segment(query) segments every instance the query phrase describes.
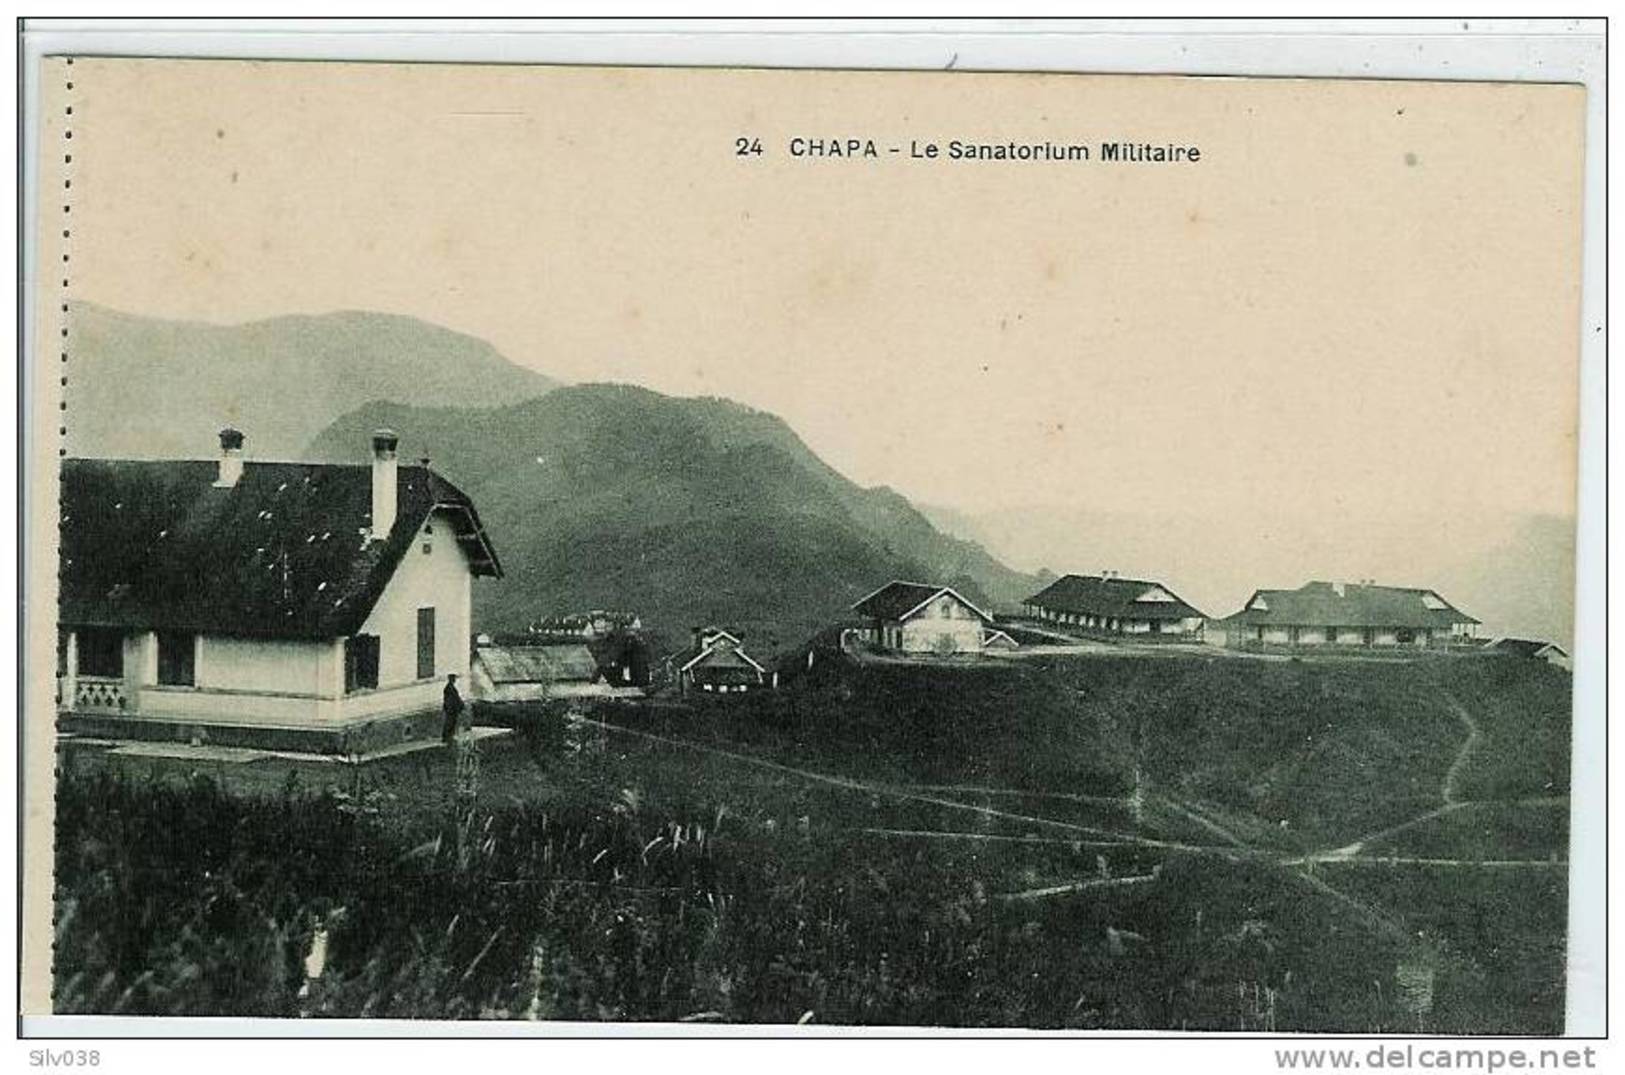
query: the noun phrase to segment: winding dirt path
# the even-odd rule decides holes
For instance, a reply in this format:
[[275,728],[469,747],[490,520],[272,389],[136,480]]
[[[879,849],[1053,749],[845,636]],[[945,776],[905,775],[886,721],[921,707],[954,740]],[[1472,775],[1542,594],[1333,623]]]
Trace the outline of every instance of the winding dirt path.
[[1472,805],[1481,805],[1461,799],[1458,788],[1460,774],[1482,740],[1482,730],[1468,711],[1454,696],[1446,694],[1443,699],[1446,710],[1465,728],[1467,735],[1458,748],[1441,782],[1439,791],[1442,805],[1376,831],[1364,834],[1344,846],[1305,856],[1301,861],[1346,861],[1361,855],[1366,845]]
[[1441,788],[1441,794],[1446,806],[1453,806],[1462,803],[1458,790],[1458,784],[1460,773],[1481,741],[1482,735],[1479,726],[1467,709],[1453,696],[1446,694],[1444,698],[1446,707],[1466,728],[1468,735],[1446,773]]
[[584,725],[667,745],[708,754],[750,766],[795,776],[807,781],[868,794],[921,803],[992,818],[1051,828],[1143,847],[1225,854],[1233,856],[1248,853],[1246,848],[1210,848],[1147,837],[1134,833],[1102,828],[963,802],[959,800],[899,787],[793,767],[764,758],[695,742],[577,716],[573,719]]
[[[1074,834],[1068,839],[875,827],[859,831],[871,836],[910,839],[975,840],[1141,847],[1259,861],[1279,868],[1310,889],[1345,906],[1373,929],[1408,939],[1403,919],[1366,901],[1352,897],[1314,874],[1317,863],[1367,865],[1398,863],[1444,867],[1534,868],[1564,865],[1545,861],[1483,861],[1362,854],[1365,844],[1463,808],[1488,804],[1462,800],[1458,788],[1461,772],[1482,740],[1482,731],[1469,712],[1453,697],[1446,695],[1445,706],[1468,732],[1439,785],[1443,805],[1362,837],[1338,849],[1293,857],[1256,845],[1186,803],[1160,795],[1153,801],[1224,840],[1224,846],[1196,845],[983,806],[931,793],[936,790],[986,795],[1015,794],[1014,790],[961,787],[894,786],[798,768],[750,754],[583,717],[574,718],[585,725],[677,748],[692,750],[749,766],[791,775],[813,783]],[[1038,899],[1101,888],[1100,880],[1093,878],[1007,895],[1003,898]],[[1152,883],[1156,872],[1131,879],[1134,884]]]

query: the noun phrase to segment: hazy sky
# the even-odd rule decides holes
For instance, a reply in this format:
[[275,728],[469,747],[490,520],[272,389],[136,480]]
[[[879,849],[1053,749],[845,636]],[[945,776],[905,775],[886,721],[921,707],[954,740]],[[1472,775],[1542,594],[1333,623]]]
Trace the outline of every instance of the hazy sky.
[[[1577,365],[1582,95],[1577,87],[948,74],[691,72],[81,60],[73,70],[73,296],[144,315],[226,322],[352,307],[408,314],[488,339],[508,357],[568,381],[621,380],[680,395],[722,395],[781,414],[828,462],[862,484],[888,483],[917,499],[972,509],[1029,503],[1087,503],[1114,510],[1264,511],[1332,520],[1370,510],[1475,507],[1571,512]],[[1006,163],[909,160],[909,141],[1002,142],[1135,140],[1200,146],[1196,165]],[[790,159],[791,137],[875,139],[880,161]],[[733,155],[740,135],[761,138],[763,157]]]

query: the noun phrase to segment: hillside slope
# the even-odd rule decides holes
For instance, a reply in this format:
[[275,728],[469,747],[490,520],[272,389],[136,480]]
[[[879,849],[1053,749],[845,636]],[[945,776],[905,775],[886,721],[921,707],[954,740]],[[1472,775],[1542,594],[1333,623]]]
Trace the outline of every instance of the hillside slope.
[[[1571,676],[1541,662],[1493,656],[1367,661],[1056,655],[967,666],[871,664],[828,659],[774,691],[692,712],[619,710],[606,717],[625,732],[589,763],[604,789],[637,788],[646,811],[722,801],[738,814],[777,822],[779,877],[871,878],[881,907],[923,901],[946,907],[967,888],[1043,897],[989,902],[1014,911],[1006,936],[1032,937],[1031,963],[1054,977],[1019,1000],[1022,1020],[1058,1026],[1092,1008],[1105,1024],[1237,1029],[1248,1016],[1235,984],[1249,977],[1275,983],[1269,1021],[1278,1029],[1356,1032],[1417,1027],[1418,1013],[1391,1004],[1417,966],[1429,968],[1432,993],[1425,1029],[1442,1033],[1559,1033],[1564,1005]],[[1142,943],[1089,966],[1090,938],[1130,930]],[[900,938],[924,935],[917,918],[870,944],[899,966]],[[934,982],[937,960],[921,959],[910,982]],[[684,752],[641,738],[652,733],[697,744]],[[787,771],[839,778],[787,780]],[[1297,855],[1318,855],[1307,871]]]
[[476,589],[476,618],[482,630],[513,630],[544,613],[593,607],[634,609],[674,639],[692,625],[717,622],[741,629],[763,653],[794,642],[844,614],[852,602],[893,577],[940,580],[961,587],[972,600],[1008,605],[1028,593],[1032,580],[999,564],[978,546],[944,536],[890,489],[859,489],[819,460],[780,419],[724,400],[672,398],[629,386],[587,385],[560,389],[541,398],[501,408],[419,408],[375,402],[346,415],[314,440],[307,454],[314,459],[355,461],[372,429],[385,425],[400,433],[402,458],[425,457],[475,499],[506,567],[507,578]]
[[492,406],[546,394],[557,382],[509,361],[484,341],[408,317],[369,312],[285,316],[235,326],[142,318],[79,301],[71,306],[67,398],[68,448],[72,455],[135,458],[201,458],[216,451],[215,433],[226,424],[249,433],[248,451],[259,458],[292,459],[334,419],[369,400],[382,399],[421,405]]

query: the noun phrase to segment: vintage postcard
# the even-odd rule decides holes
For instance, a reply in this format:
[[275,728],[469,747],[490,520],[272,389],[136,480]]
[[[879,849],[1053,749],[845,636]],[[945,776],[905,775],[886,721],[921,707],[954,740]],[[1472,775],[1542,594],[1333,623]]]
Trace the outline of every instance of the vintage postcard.
[[1565,1029],[1574,658],[1576,510],[1585,89],[1568,84],[53,57],[42,64],[34,365],[31,633],[25,1010],[34,1014],[312,1019],[482,1020],[746,1026],[1557,1035]]

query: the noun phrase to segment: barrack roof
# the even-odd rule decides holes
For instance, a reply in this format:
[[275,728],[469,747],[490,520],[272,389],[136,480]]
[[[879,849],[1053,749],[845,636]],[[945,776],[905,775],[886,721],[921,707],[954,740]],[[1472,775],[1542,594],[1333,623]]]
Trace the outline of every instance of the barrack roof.
[[[1043,590],[1027,599],[1026,603],[1059,612],[1147,620],[1170,620],[1203,617],[1203,613],[1181,599],[1165,586],[1156,582],[1107,576],[1084,576],[1069,574],[1056,580]],[[1156,589],[1168,594],[1172,601],[1140,601],[1141,596]]]
[[[1432,589],[1383,586],[1369,583],[1337,585],[1317,579],[1294,590],[1256,590],[1241,610],[1229,617],[1229,622],[1258,626],[1273,625],[1290,626],[1440,628],[1459,623],[1474,624],[1481,622],[1457,609]],[[1426,601],[1430,597],[1442,607],[1432,608]]]

